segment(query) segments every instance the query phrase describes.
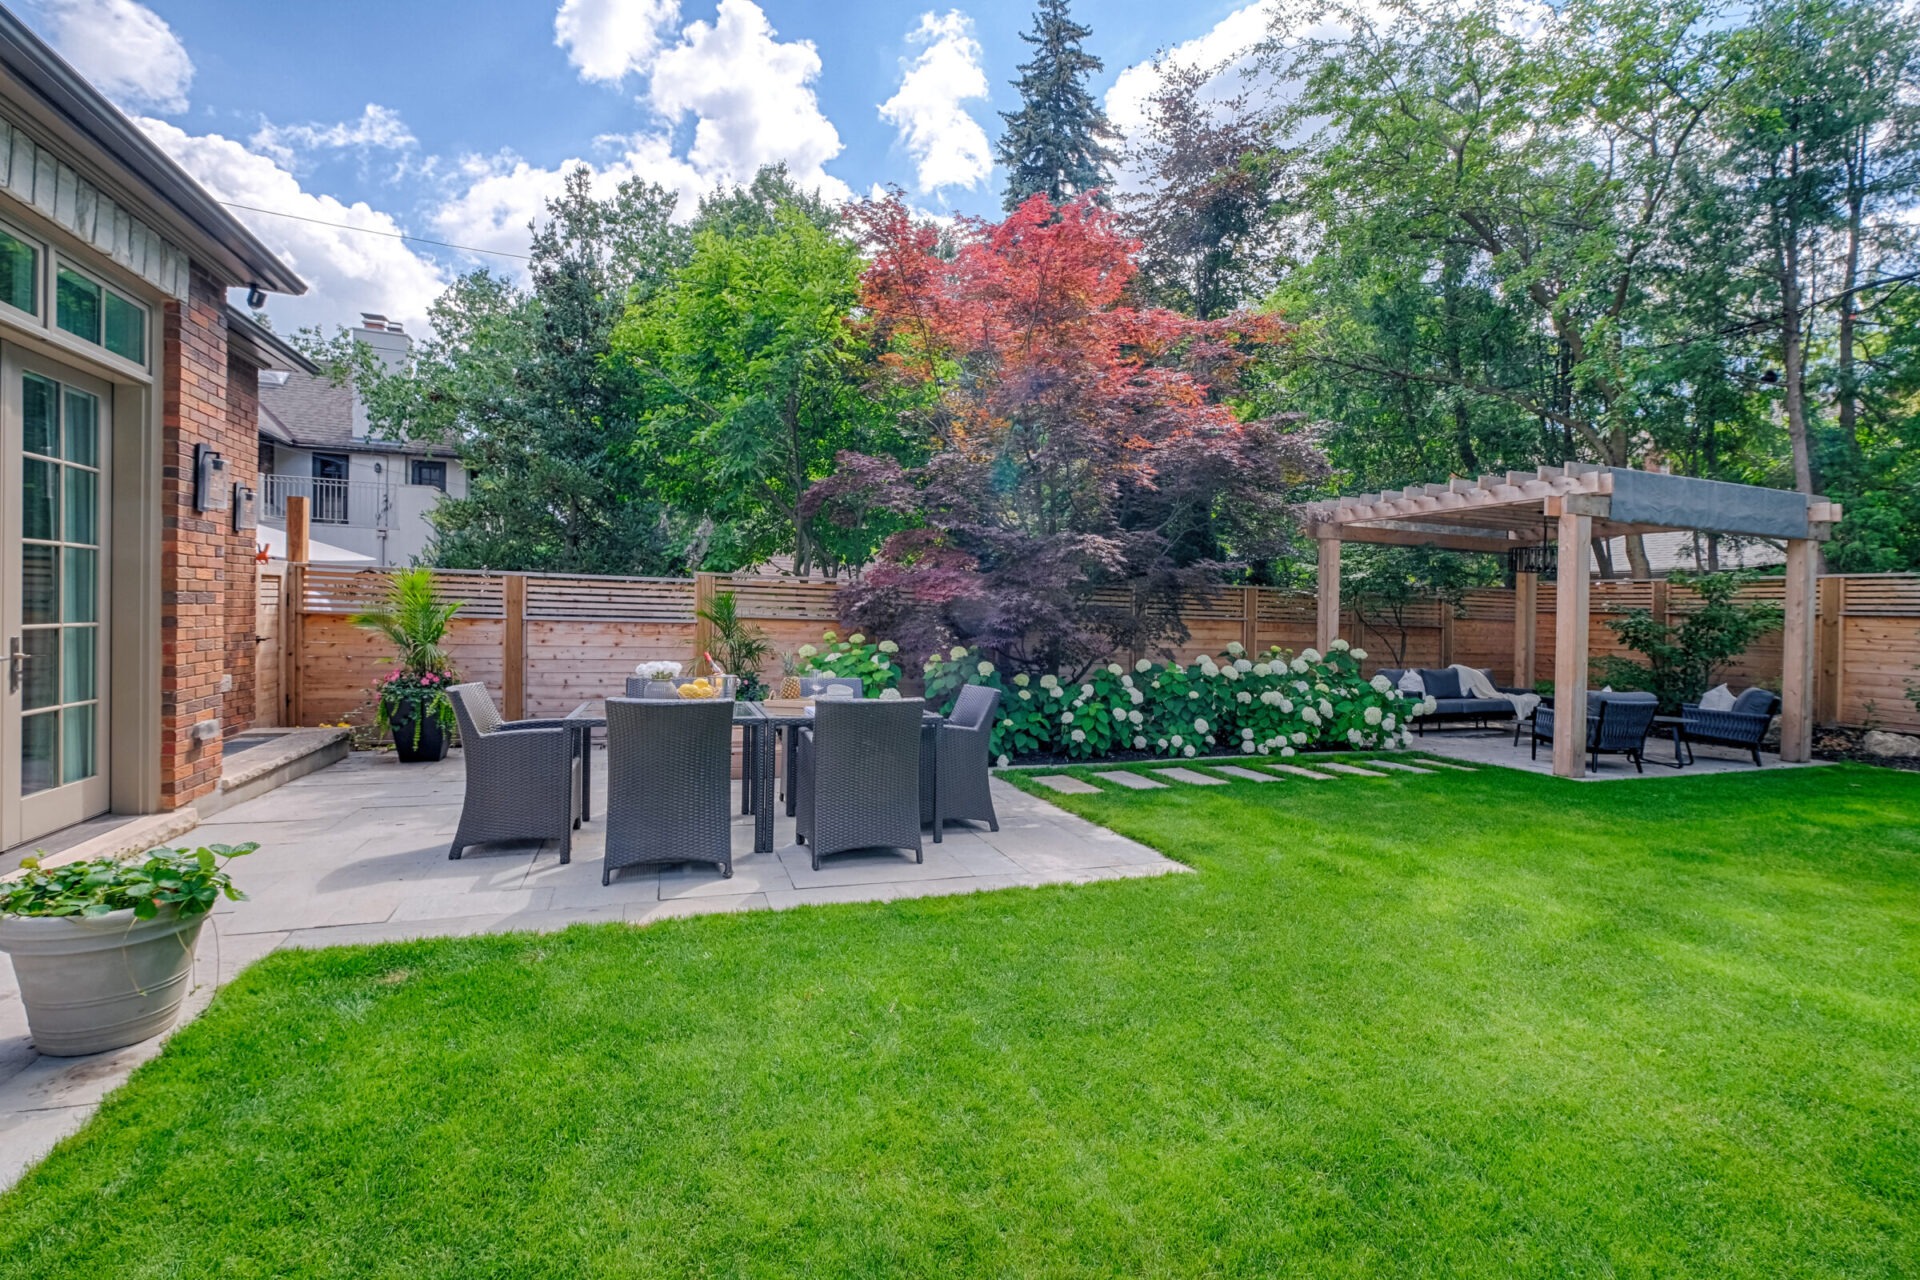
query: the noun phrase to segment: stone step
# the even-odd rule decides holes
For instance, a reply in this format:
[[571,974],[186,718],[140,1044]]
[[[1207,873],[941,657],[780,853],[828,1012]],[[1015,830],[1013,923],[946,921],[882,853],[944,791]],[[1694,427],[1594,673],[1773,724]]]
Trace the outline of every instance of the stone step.
[[1239,779],[1256,782],[1267,783],[1280,781],[1276,776],[1235,765],[1210,766],[1217,772]]
[[1477,772],[1477,768],[1461,765],[1456,763],[1421,757],[1420,765],[1443,769],[1462,772]]
[[1099,773],[1092,775],[1100,781],[1133,790],[1164,789],[1167,784],[1137,773],[1116,771]]
[[1408,773],[1431,776],[1435,772],[1431,769],[1396,761],[1374,760],[1368,762],[1369,766],[1394,770]]
[[1041,785],[1062,794],[1101,794],[1101,789],[1075,776],[1060,774],[1062,775],[1037,775],[1034,780]]
[[1205,775],[1183,767],[1154,770],[1157,776],[1179,782],[1195,785],[1227,785],[1226,779]]
[[1288,764],[1276,764],[1268,767],[1280,772],[1299,777],[1316,780],[1335,780],[1333,774],[1318,772],[1310,769]]
[[1318,767],[1338,773],[1375,778],[1384,778],[1390,775],[1375,770],[1354,765],[1335,762],[1325,762]]

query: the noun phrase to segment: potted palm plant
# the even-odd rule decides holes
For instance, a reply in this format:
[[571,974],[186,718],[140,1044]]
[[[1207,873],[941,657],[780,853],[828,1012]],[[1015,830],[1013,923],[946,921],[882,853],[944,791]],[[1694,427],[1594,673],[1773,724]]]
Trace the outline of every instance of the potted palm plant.
[[122,1047],[157,1035],[174,1023],[188,989],[199,930],[218,898],[243,899],[225,869],[227,861],[258,848],[253,844],[213,845],[194,850],[155,848],[137,860],[98,859],[45,869],[36,858],[24,859],[20,876],[0,884],[0,949],[10,954],[35,1049],[49,1056],[77,1056]]
[[415,568],[394,572],[383,607],[353,616],[353,624],[383,634],[396,648],[396,665],[376,686],[378,728],[391,733],[401,762],[439,761],[445,757],[454,727],[453,706],[445,690],[459,679],[442,645],[451,620],[461,605],[437,600],[434,574],[429,568]]

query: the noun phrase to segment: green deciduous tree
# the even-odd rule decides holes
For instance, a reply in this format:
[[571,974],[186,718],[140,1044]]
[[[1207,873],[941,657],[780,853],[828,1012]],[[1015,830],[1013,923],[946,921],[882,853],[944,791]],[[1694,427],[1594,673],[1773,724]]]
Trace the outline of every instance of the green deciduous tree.
[[613,337],[613,361],[635,385],[641,425],[633,454],[648,475],[649,489],[697,524],[689,535],[693,564],[717,570],[738,569],[787,553],[801,575],[863,562],[891,525],[843,529],[801,516],[807,488],[830,472],[843,449],[913,460],[916,446],[887,397],[870,388],[871,357],[854,321],[863,263],[856,244],[805,203],[781,199],[764,209],[730,203],[695,236],[690,258],[655,297],[632,307]]

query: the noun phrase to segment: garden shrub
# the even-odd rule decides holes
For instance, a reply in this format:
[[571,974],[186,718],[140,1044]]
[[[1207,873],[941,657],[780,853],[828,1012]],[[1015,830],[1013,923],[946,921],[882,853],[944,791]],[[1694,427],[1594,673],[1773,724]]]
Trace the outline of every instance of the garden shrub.
[[821,646],[803,645],[796,652],[796,672],[802,675],[861,679],[864,696],[874,697],[888,690],[898,690],[902,673],[898,658],[899,646],[889,639],[870,644],[864,635],[855,632],[843,640],[832,630],[823,633]]

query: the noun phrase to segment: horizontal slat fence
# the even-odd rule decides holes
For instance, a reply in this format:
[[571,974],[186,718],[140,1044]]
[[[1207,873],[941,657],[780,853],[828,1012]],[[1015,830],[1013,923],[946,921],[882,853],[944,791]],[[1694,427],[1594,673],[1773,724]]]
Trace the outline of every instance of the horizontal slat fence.
[[[442,572],[436,576],[441,597],[462,602],[447,644],[463,676],[483,682],[511,716],[559,717],[586,700],[617,694],[637,663],[657,658],[691,663],[712,641],[697,609],[719,591],[735,592],[739,614],[767,633],[777,652],[789,653],[836,626],[836,583],[708,574],[694,580]],[[1920,714],[1906,696],[1906,683],[1920,679],[1920,575],[1833,575],[1820,579],[1816,661],[1816,716],[1821,722],[1920,730]],[[262,588],[290,601],[280,692],[285,724],[372,723],[372,683],[391,660],[390,645],[350,621],[384,599],[387,572],[293,565],[262,580]],[[1395,616],[1369,605],[1345,610],[1340,631],[1369,653],[1366,666],[1440,666],[1454,661],[1492,669],[1501,683],[1512,680],[1515,594],[1502,588],[1469,591],[1456,609],[1434,601],[1414,601]],[[1314,597],[1270,588],[1223,587],[1188,602],[1181,613],[1191,636],[1171,654],[1185,662],[1238,641],[1257,653],[1274,644],[1296,652],[1314,643]],[[1639,608],[1673,619],[1698,605],[1690,590],[1666,583],[1597,581],[1592,592],[1591,656],[1630,655],[1606,623]],[[1779,685],[1782,657],[1780,632],[1759,639],[1729,672],[1730,683]],[[1554,587],[1541,582],[1534,621],[1537,673],[1550,677],[1554,663]],[[1743,599],[1782,599],[1783,581],[1760,578],[1743,589]],[[1120,611],[1132,608],[1131,593],[1111,588],[1099,602]]]

